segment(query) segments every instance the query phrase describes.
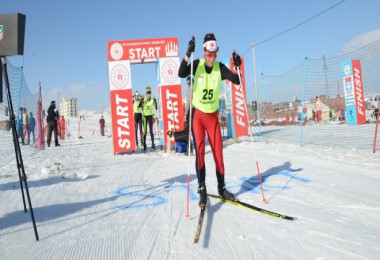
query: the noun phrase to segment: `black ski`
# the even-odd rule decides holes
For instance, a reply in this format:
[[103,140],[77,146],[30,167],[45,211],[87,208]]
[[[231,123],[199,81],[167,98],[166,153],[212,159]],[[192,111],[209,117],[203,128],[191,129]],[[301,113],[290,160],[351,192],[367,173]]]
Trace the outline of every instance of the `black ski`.
[[202,228],[204,216],[205,215],[206,207],[201,207],[201,209],[198,222],[196,231],[195,236],[194,243],[198,243],[200,236]]
[[219,196],[211,194],[208,194],[208,197],[237,206],[248,209],[267,215],[274,217],[280,218],[282,219],[291,220],[291,221],[296,219],[297,218],[293,217],[281,214],[267,210],[261,208],[244,202],[237,200],[234,201],[230,200],[224,199]]

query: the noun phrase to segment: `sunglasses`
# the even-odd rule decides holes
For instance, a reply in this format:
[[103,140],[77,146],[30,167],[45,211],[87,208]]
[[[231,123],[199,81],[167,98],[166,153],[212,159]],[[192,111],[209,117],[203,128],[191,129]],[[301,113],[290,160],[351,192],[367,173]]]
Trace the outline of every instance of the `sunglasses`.
[[211,52],[205,51],[204,54],[207,58],[215,58],[217,56],[217,52]]

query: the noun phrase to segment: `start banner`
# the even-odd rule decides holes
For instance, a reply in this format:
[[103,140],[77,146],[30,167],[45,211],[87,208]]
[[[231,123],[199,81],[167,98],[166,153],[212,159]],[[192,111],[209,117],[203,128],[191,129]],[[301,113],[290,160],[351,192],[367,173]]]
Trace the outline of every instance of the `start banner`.
[[[235,133],[235,138],[248,135],[248,130],[249,124],[247,121],[247,115],[248,111],[246,111],[246,95],[245,80],[244,63],[244,59],[245,58],[241,57],[242,63],[240,67],[241,79],[241,85],[236,85],[231,82],[232,109],[233,117],[233,121]],[[233,59],[234,58],[230,57],[230,67],[232,72],[237,73],[237,71],[233,63]]]
[[127,60],[133,63],[156,62],[158,58],[171,57],[179,57],[178,46],[178,39],[173,37],[171,38],[155,38],[151,39],[129,40],[112,41],[108,42],[108,61]]
[[[163,121],[168,130],[174,124],[176,129],[183,124],[183,117],[178,116],[178,109],[182,109],[181,84],[178,74],[179,60],[178,39],[173,36],[168,38],[159,38],[132,40],[126,40],[110,41],[107,43],[110,93],[111,103],[112,127],[113,136],[114,154],[134,150],[136,149],[136,142],[134,133],[135,129],[133,113],[134,115],[133,107],[131,75],[131,64],[155,62],[159,63],[160,71],[158,81],[158,85],[165,85],[165,99],[161,97],[162,110],[164,114]],[[168,101],[173,102],[168,105]]]
[[136,149],[136,145],[134,131],[134,123],[132,93],[132,88],[127,90],[115,90],[110,92],[111,104],[111,110],[113,130],[114,154]]
[[131,80],[130,73],[131,69],[129,61],[113,61],[108,63],[109,67],[109,78],[110,92],[111,106],[112,126],[114,149],[114,154],[136,149],[135,144],[134,125]]
[[[184,129],[183,107],[181,90],[181,85],[174,85],[170,86],[159,86],[159,92],[161,92],[162,104],[162,116],[164,124],[163,130],[164,132],[164,143],[167,144],[167,132],[169,129],[172,133],[180,131]],[[171,140],[171,145],[175,145],[174,135],[172,135]]]
[[361,67],[360,60],[352,60],[350,61],[346,61],[342,63],[343,77],[343,85],[345,97],[346,111],[346,119],[348,125],[366,124],[365,105],[364,96],[364,92]]

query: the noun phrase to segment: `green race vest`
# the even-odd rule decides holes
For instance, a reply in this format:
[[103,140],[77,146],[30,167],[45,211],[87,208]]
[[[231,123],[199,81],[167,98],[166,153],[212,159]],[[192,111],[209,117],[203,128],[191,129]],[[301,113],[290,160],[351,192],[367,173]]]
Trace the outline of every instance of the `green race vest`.
[[199,64],[195,73],[195,80],[193,88],[193,99],[192,103],[194,107],[206,113],[211,113],[216,111],[219,107],[219,96],[222,79],[221,80],[220,63],[215,60],[212,71],[209,75],[205,70],[205,59],[199,59]]
[[140,100],[134,100],[133,106],[134,112],[135,113],[142,113],[142,109],[143,108],[139,107]]
[[149,101],[146,97],[144,97],[144,115],[146,116],[153,115],[153,109],[154,101],[152,97]]

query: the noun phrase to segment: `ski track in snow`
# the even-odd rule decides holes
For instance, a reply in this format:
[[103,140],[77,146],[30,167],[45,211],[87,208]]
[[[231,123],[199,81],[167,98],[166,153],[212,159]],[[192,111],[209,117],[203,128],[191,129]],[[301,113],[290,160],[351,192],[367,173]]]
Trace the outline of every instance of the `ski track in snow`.
[[[75,127],[70,130],[73,138],[61,142],[62,147],[52,147],[39,152],[28,146],[22,146],[22,152],[40,241],[36,242],[29,212],[24,214],[17,169],[13,161],[0,169],[0,259],[190,259],[376,259],[380,253],[380,240],[378,191],[380,160],[378,155],[367,151],[316,146],[299,147],[293,144],[276,143],[273,139],[271,143],[254,143],[265,195],[267,202],[263,202],[252,146],[249,137],[243,138],[238,142],[226,142],[224,149],[227,187],[242,201],[273,211],[296,217],[296,221],[287,221],[212,200],[207,208],[199,244],[193,243],[199,211],[196,176],[194,170],[195,156],[190,156],[190,174],[187,170],[188,158],[182,154],[138,153],[113,156],[112,138],[94,136],[92,129],[97,128],[100,113],[89,113],[81,130],[82,139],[76,139]],[[215,171],[211,150],[206,145],[206,180],[208,192],[217,194]],[[186,218],[186,190],[188,173],[191,178],[189,211],[190,217]],[[105,114],[106,122],[110,123],[110,114]]]

